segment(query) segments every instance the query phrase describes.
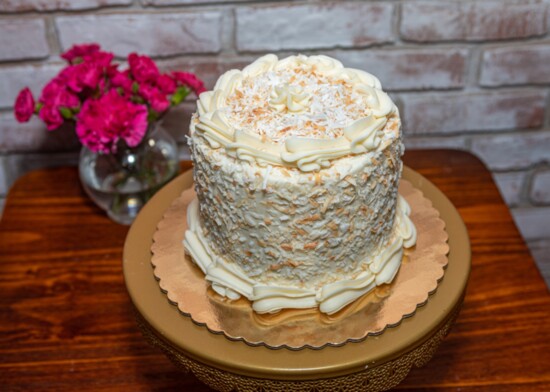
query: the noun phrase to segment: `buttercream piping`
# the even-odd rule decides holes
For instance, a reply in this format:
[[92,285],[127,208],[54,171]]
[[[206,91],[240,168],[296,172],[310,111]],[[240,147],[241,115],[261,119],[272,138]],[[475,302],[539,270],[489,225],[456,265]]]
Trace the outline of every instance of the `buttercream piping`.
[[270,96],[269,105],[272,109],[278,112],[282,112],[286,111],[295,113],[304,112],[309,105],[310,101],[310,94],[305,93],[301,87],[297,86],[290,86],[286,84],[284,85],[275,87]]
[[[198,117],[192,131],[196,130],[207,140],[212,148],[225,148],[230,155],[246,161],[255,161],[261,165],[271,164],[281,166],[295,167],[304,172],[316,171],[331,165],[331,161],[345,156],[383,149],[388,143],[381,143],[381,132],[386,125],[390,116],[397,112],[397,108],[386,93],[382,91],[379,80],[372,75],[360,70],[346,68],[338,61],[326,56],[291,56],[279,61],[276,56],[271,54],[262,57],[240,71],[231,69],[218,80],[213,91],[201,93],[197,103],[198,109]],[[311,143],[311,138],[305,138],[300,144],[294,139],[292,143],[279,144],[269,140],[261,141],[255,137],[236,139],[243,133],[236,132],[222,114],[227,105],[227,98],[242,81],[244,77],[255,76],[267,71],[281,69],[286,67],[300,67],[306,69],[315,69],[323,74],[353,82],[357,92],[364,95],[372,114],[356,121],[344,129],[345,140],[340,138],[332,139],[320,139],[323,145],[318,148],[305,148]],[[270,103],[273,110],[279,111],[300,112],[307,109],[310,97],[302,93],[297,86],[279,86],[274,89]],[[289,145],[295,145],[294,149],[288,149]]]
[[252,308],[259,313],[273,313],[285,308],[309,308],[318,306],[320,311],[327,314],[333,314],[363,295],[369,292],[379,285],[389,283],[394,279],[403,257],[403,246],[408,247],[413,246],[416,242],[416,231],[410,217],[410,207],[404,198],[399,195],[396,210],[396,219],[393,233],[387,246],[377,255],[358,264],[369,266],[366,270],[359,273],[355,278],[327,284],[316,290],[277,286],[268,286],[259,283],[245,275],[238,266],[227,262],[223,257],[214,255],[200,227],[199,207],[196,199],[191,202],[188,207],[188,229],[185,234],[184,245],[193,260],[205,274],[206,281],[211,282],[213,289],[219,294],[233,300],[238,299],[241,295],[252,301]]
[[276,64],[278,60],[277,56],[273,54],[268,54],[261,57],[252,63],[245,67],[242,71],[243,76],[248,77],[253,77],[265,72],[272,70]]

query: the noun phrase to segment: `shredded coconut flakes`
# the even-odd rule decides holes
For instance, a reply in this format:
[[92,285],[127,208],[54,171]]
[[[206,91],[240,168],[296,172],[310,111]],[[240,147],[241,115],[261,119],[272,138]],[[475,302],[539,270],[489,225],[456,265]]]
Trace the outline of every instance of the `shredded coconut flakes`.
[[[300,68],[292,68],[266,72],[254,77],[245,78],[240,86],[227,99],[226,114],[232,126],[250,134],[259,135],[263,140],[267,139],[275,143],[282,143],[291,136],[324,139],[333,139],[343,135],[343,129],[355,121],[370,114],[370,110],[366,101],[366,97],[354,90],[352,84],[345,80],[319,74],[313,70],[307,70]],[[310,96],[310,105],[304,112],[294,113],[286,111],[278,112],[269,107],[270,96],[275,87],[285,84],[299,86]]]

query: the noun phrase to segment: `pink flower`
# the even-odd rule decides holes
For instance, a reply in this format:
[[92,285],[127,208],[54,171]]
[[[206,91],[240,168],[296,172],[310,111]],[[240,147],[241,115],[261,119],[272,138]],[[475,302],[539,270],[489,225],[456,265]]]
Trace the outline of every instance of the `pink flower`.
[[21,90],[16,99],[15,104],[15,115],[16,119],[20,122],[28,122],[34,113],[35,109],[35,102],[30,89],[27,87]]
[[73,109],[78,107],[80,105],[80,101],[77,95],[76,95],[68,89],[67,90],[67,85],[63,79],[64,78],[57,77],[52,80],[47,84],[43,90],[39,101],[47,106],[52,106],[57,107],[61,106]]
[[61,72],[61,76],[66,82],[69,88],[73,91],[77,93],[81,92],[85,88],[94,89],[98,87],[102,74],[101,69],[94,64],[84,62],[76,65],[67,67]]
[[84,44],[82,45],[75,45],[70,49],[62,54],[61,53],[61,57],[71,63],[73,63],[75,59],[82,59],[83,57],[100,51],[100,46],[97,44]]
[[152,109],[158,113],[162,113],[169,108],[170,104],[165,94],[155,87],[151,85],[145,83],[140,85],[139,89],[139,93],[150,105]]
[[75,111],[80,105],[80,100],[73,92],[68,89],[64,80],[60,77],[56,77],[46,85],[42,92],[39,102],[43,105],[39,113],[40,118],[46,123],[48,130],[54,130],[63,124],[63,118],[60,112],[60,108],[67,108]]
[[[98,51],[100,52],[94,52],[87,55],[83,57],[84,61],[91,62],[98,65],[99,66],[105,68],[109,67],[114,57],[113,53]],[[116,70],[116,65],[115,68]]]
[[122,139],[131,147],[138,145],[141,141],[146,132],[147,126],[147,108],[143,105],[134,104],[118,94],[115,90],[110,90],[109,92],[97,99],[88,99],[84,104],[78,116],[76,128],[76,132],[82,143],[93,151],[100,151],[106,153],[114,152],[118,141]]
[[124,94],[132,95],[133,91],[132,92],[132,87],[134,82],[130,79],[128,70],[124,71],[125,72],[116,71],[113,75],[111,79],[111,85],[116,88],[120,88]]
[[82,62],[71,65],[62,70],[59,77],[65,81],[72,91],[79,93],[86,89],[94,90],[101,86],[103,80],[106,76],[110,77],[116,73],[117,65],[110,65],[113,58],[112,53],[100,52],[94,52],[84,56]]
[[131,53],[128,57],[128,61],[131,74],[136,81],[141,82],[146,82],[153,81],[160,75],[157,67],[153,60],[147,56],[140,56],[135,53]]
[[176,81],[191,88],[197,96],[202,92],[206,91],[203,81],[198,78],[192,73],[183,72],[176,71],[171,74]]
[[156,80],[156,84],[159,89],[165,94],[171,94],[175,92],[177,86],[175,80],[169,76],[164,74],[161,74]]
[[39,116],[46,124],[48,130],[51,131],[56,129],[60,127],[63,123],[63,118],[58,108],[54,106],[50,105],[45,105],[40,109]]
[[179,104],[187,95],[191,88],[197,95],[205,90],[203,82],[193,74],[184,72],[175,72],[171,74],[161,74],[152,58],[133,53],[128,56],[128,70],[120,71],[112,53],[102,51],[98,44],[75,45],[60,56],[70,63],[53,79],[43,89],[36,105],[30,90],[26,88],[19,93],[15,103],[15,116],[20,121],[28,121],[39,106],[38,116],[47,124],[48,130],[56,129],[67,120],[76,120],[76,131],[82,143],[94,151],[111,152],[115,151],[120,140],[131,147],[138,145],[145,135],[149,121],[155,121],[173,105]]

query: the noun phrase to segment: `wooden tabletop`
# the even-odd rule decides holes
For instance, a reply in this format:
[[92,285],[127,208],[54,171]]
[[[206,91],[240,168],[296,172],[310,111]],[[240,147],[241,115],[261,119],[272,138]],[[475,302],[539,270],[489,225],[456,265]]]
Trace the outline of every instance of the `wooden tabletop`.
[[[206,387],[189,374],[182,373],[156,349],[148,346],[137,329],[122,275],[122,249],[128,228],[111,222],[85,195],[80,187],[76,167],[33,171],[19,179],[9,192],[0,227],[0,391],[40,391],[44,390],[113,391],[208,391]],[[469,153],[447,150],[419,150],[407,152],[404,158],[406,164],[428,178],[444,192],[458,209],[468,228],[472,245],[472,273],[463,309],[456,324],[430,363],[423,368],[413,370],[397,390],[423,391],[550,391],[550,294],[525,245],[488,171],[480,161]]]

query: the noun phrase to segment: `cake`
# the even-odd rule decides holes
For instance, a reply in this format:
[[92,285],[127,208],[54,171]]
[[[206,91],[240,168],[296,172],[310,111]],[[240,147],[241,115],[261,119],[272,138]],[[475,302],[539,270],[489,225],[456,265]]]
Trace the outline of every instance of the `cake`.
[[404,147],[401,138],[401,124],[398,110],[376,77],[364,71],[345,67],[338,60],[325,56],[292,56],[279,60],[273,53],[260,58],[241,70],[230,70],[219,78],[213,90],[202,93],[197,102],[197,111],[191,120],[189,144],[192,154],[196,198],[188,207],[184,247],[216,293],[233,301],[244,296],[251,301],[253,310],[258,313],[271,313],[286,309],[318,308],[322,313],[333,314],[378,286],[391,283],[401,265],[404,249],[416,244],[416,230],[409,217],[410,207],[398,193]]

